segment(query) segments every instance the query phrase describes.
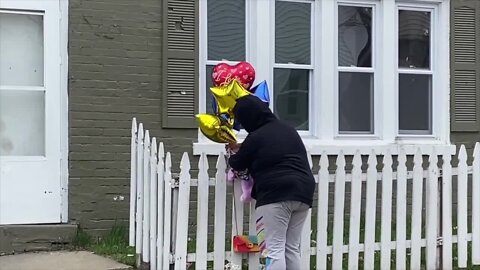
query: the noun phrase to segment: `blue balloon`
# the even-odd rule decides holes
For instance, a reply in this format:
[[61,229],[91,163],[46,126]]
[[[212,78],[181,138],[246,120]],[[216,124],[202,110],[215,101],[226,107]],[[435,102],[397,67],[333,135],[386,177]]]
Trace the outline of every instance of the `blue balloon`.
[[259,99],[268,104],[270,103],[270,99],[268,86],[266,81],[263,81],[257,85],[253,88],[251,90],[254,96],[258,97]]
[[221,114],[220,117],[221,120],[225,122],[228,122],[229,118],[229,116],[225,114]]
[[218,108],[216,98],[215,100],[214,96],[211,97],[212,101],[212,111],[215,113],[213,114],[218,114]]

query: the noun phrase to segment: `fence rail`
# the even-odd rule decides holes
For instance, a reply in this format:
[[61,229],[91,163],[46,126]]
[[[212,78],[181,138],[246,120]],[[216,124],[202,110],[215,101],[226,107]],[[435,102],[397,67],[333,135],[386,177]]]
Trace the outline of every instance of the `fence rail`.
[[[307,219],[302,235],[301,247],[302,269],[371,269],[375,268],[388,269],[436,269],[462,268],[480,263],[480,145],[478,142],[469,160],[465,145],[460,146],[457,157],[436,147],[418,148],[412,154],[401,150],[396,156],[386,152],[380,160],[373,150],[368,154],[356,152],[350,163],[341,151],[333,157],[323,153],[318,162],[319,169],[315,174],[318,198]],[[236,182],[233,196],[229,195],[226,179],[226,161],[223,155],[218,156],[214,176],[209,175],[209,166],[206,154],[199,155],[198,174],[192,178],[190,157],[184,152],[180,164],[178,177],[172,177],[172,162],[170,153],[165,153],[163,143],[157,144],[156,138],[150,138],[149,131],[132,119],[130,226],[130,245],[136,247],[138,263],[147,263],[152,270],[159,269],[225,269],[226,261],[238,269],[261,269],[259,254],[244,255],[232,252],[228,244],[230,235],[226,233],[227,224],[232,225],[236,221],[238,231],[255,235],[255,211],[253,203],[244,204],[239,201],[241,190],[240,183]],[[196,191],[196,215],[190,210],[192,189]],[[189,223],[195,223],[196,231],[189,240]],[[214,226],[214,240],[209,242],[209,224]],[[226,204],[234,200],[233,209],[228,209]],[[457,167],[452,167],[452,159],[459,161]],[[227,211],[231,211],[232,220],[227,220]],[[210,197],[213,189],[214,205]],[[310,156],[310,166],[314,167]],[[362,161],[362,156],[369,158]]]

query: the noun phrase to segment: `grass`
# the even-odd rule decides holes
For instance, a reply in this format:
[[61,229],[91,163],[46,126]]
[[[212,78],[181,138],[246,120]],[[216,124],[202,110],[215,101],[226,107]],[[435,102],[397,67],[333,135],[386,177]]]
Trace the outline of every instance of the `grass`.
[[[136,259],[135,254],[135,249],[128,246],[128,229],[124,226],[120,226],[116,225],[109,230],[103,237],[96,238],[91,236],[87,232],[80,228],[77,231],[76,237],[71,241],[74,249],[89,250],[99,255],[105,256],[117,261],[131,266],[135,266]],[[468,264],[467,269],[480,269],[480,266],[471,266],[471,242],[468,243]],[[194,235],[187,245],[188,253],[194,253],[196,248]],[[349,236],[349,225],[348,218],[344,225],[344,243],[347,244]],[[333,228],[331,223],[327,231],[328,244],[331,245],[333,238]],[[453,265],[456,269],[458,252],[456,243],[453,246]],[[375,263],[375,269],[380,269],[380,252],[376,250],[374,259]],[[359,240],[363,242],[365,235],[364,227],[363,225],[365,221],[362,215],[361,220],[360,236]],[[380,241],[380,233],[381,223],[377,220],[375,236],[376,241]],[[312,219],[312,238],[316,238],[316,219]],[[391,257],[391,269],[395,269],[395,250],[392,250]],[[348,254],[344,254],[343,259],[343,267],[345,270],[348,265]],[[316,256],[311,256],[311,265],[310,269],[316,269]],[[396,224],[393,223],[391,234],[393,241],[396,237]],[[213,240],[207,241],[207,249],[209,252],[213,251]],[[407,216],[407,235],[409,235],[411,230],[410,223],[411,217]],[[359,253],[359,268],[363,268],[363,252]],[[425,250],[423,247],[421,256],[422,266],[425,266]],[[333,255],[327,255],[328,269],[332,269],[331,261]],[[231,244],[230,238],[224,239],[227,251]],[[409,250],[407,250],[407,268],[409,268],[410,261]],[[213,269],[213,262],[208,262],[207,269]],[[425,235],[425,226],[422,226],[422,235]],[[194,265],[189,269],[196,269]],[[457,223],[453,222],[454,226]]]
[[96,254],[108,257],[114,260],[127,265],[134,266],[136,262],[135,253],[135,248],[129,246],[128,239],[128,229],[124,226],[115,225],[102,237],[94,238],[85,231],[83,229],[79,228],[75,237],[72,242],[73,249],[87,250],[92,251]]

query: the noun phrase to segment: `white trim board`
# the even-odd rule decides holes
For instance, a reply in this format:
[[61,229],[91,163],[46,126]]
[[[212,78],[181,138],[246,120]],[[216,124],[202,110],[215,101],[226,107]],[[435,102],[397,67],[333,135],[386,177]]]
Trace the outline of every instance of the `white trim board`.
[[61,98],[60,102],[61,106],[60,111],[62,116],[61,121],[61,166],[60,170],[61,192],[61,223],[68,223],[69,219],[68,212],[69,201],[68,194],[69,185],[68,156],[69,151],[68,122],[69,116],[68,103],[68,57],[68,34],[69,12],[68,13],[69,5],[69,0],[59,0],[60,18],[60,54],[61,60],[60,73],[61,81],[60,85],[61,93]]

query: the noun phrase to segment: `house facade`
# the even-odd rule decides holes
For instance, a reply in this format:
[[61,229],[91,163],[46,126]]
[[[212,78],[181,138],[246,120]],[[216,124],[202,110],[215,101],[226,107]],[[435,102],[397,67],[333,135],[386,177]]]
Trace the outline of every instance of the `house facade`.
[[131,121],[134,116],[147,126],[153,136],[164,142],[166,150],[172,152],[174,163],[178,163],[182,153],[217,155],[224,146],[211,142],[198,131],[195,114],[212,111],[208,89],[211,85],[211,69],[220,62],[249,61],[256,68],[256,83],[266,80],[270,89],[271,107],[278,117],[296,127],[311,154],[363,151],[373,148],[380,154],[385,150],[423,146],[455,151],[455,146],[460,143],[472,148],[480,136],[480,0],[250,0],[199,0],[85,1],[81,0],[23,1],[0,1],[0,226],[27,224],[77,224],[93,232],[100,232],[128,219],[129,173]]

